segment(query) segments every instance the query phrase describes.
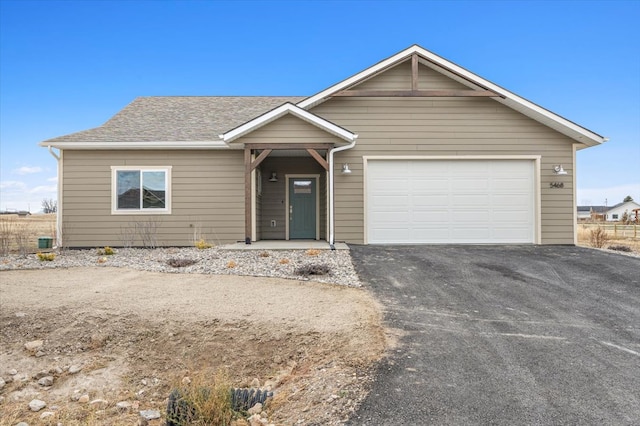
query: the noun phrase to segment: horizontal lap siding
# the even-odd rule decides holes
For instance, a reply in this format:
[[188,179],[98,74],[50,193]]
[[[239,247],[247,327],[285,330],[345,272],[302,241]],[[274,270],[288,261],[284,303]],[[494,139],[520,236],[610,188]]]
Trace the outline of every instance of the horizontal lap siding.
[[[541,155],[540,173],[541,201],[541,231],[543,244],[573,244],[573,141],[563,135],[520,114],[491,99],[478,98],[334,98],[312,109],[315,113],[358,134],[356,148],[336,154],[335,161],[336,239],[359,243],[364,242],[363,156],[393,156],[404,155],[427,156],[457,156]],[[552,166],[561,163],[569,175],[559,177],[553,173]],[[348,163],[353,173],[347,176],[339,174],[342,163]],[[550,182],[562,182],[565,188],[551,189]]]
[[334,136],[321,129],[294,116],[286,115],[240,138],[231,145],[236,145],[244,143],[335,143],[338,139]]
[[[173,246],[193,245],[194,231],[199,231],[202,237],[213,243],[224,243],[242,240],[244,233],[244,192],[243,151],[196,151],[81,151],[63,150],[63,239],[66,246],[73,247],[122,246],[124,241],[120,233],[132,231],[136,222],[158,221],[157,241],[160,245]],[[172,166],[172,210],[171,214],[111,215],[111,166],[131,166]],[[136,236],[136,245],[140,245],[140,238]]]
[[[353,89],[360,90],[410,90],[412,78],[411,75],[411,61],[405,61],[358,85]],[[468,89],[467,87],[431,69],[424,65],[419,64],[418,75],[418,89],[423,90],[461,90]]]

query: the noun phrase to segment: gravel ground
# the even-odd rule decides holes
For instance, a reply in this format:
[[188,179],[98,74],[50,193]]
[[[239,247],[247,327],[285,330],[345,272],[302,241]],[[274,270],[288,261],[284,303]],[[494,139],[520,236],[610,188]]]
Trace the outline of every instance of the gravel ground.
[[[30,254],[26,256],[12,255],[0,257],[0,270],[19,270],[97,266],[108,267],[123,267],[154,272],[254,276],[259,277],[275,277],[331,283],[360,288],[361,283],[356,273],[348,250],[226,250],[222,248],[213,248],[201,250],[194,248],[166,248],[146,249],[124,248],[115,250],[114,255],[105,255],[96,249],[84,250],[67,250],[56,252],[54,261],[40,261],[36,254]],[[329,269],[328,274],[303,276],[296,272],[299,268],[310,267],[315,265],[326,265]],[[194,265],[183,267],[172,267],[167,263],[172,259],[186,259],[195,261]]]

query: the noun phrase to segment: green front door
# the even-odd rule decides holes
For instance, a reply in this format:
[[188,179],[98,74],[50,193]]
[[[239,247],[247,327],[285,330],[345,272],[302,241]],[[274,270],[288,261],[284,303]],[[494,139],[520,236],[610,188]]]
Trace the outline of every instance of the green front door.
[[289,239],[316,239],[316,180],[313,178],[289,178]]

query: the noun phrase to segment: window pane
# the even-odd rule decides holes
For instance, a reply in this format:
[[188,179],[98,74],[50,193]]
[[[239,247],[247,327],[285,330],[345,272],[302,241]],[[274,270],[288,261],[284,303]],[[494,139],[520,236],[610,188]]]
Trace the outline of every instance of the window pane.
[[143,171],[142,175],[143,185],[143,208],[165,208],[166,202],[166,186],[165,171],[151,171],[147,172]]
[[294,181],[293,185],[294,187],[294,194],[302,194],[306,193],[310,194],[312,191],[311,189],[312,181]]
[[117,209],[140,209],[140,171],[117,171]]

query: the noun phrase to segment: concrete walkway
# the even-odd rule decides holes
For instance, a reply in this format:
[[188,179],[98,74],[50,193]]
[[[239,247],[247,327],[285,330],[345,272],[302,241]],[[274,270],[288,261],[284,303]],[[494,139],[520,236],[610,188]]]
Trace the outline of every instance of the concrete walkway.
[[[241,242],[220,246],[219,248],[230,250],[305,250],[309,249],[326,250],[330,250],[331,248],[328,242],[324,240],[263,240],[247,244]],[[347,243],[336,243],[334,246],[336,250],[349,250]]]

